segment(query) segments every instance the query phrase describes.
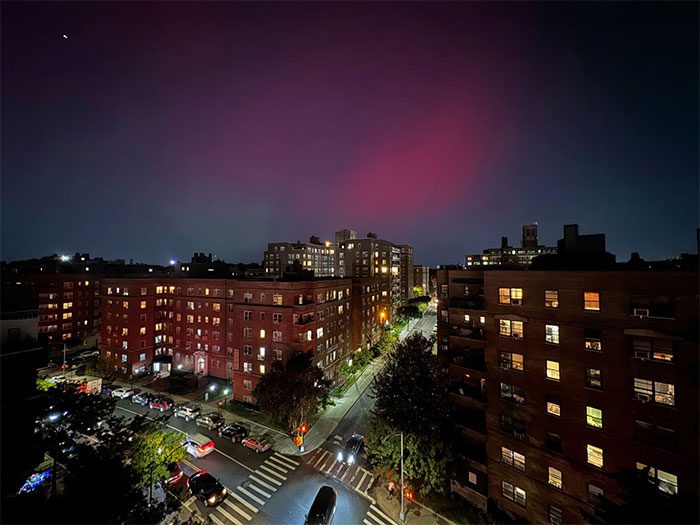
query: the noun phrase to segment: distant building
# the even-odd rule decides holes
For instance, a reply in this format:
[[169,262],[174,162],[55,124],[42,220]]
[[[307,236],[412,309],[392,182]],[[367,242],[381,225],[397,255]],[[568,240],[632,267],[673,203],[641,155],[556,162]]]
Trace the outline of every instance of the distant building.
[[466,267],[484,267],[488,268],[499,267],[524,267],[529,266],[533,258],[543,255],[550,254],[555,254],[558,250],[554,247],[547,247],[538,243],[537,223],[523,226],[522,233],[522,240],[520,248],[509,245],[507,237],[502,237],[500,248],[492,248],[483,250],[483,254],[469,254],[465,256]]
[[428,266],[424,265],[414,265],[414,280],[413,287],[421,287],[421,294],[425,296],[430,295],[430,270]]
[[335,264],[335,245],[329,241],[321,242],[318,237],[312,236],[308,243],[295,242],[268,243],[268,249],[264,252],[263,261],[265,276],[275,276],[280,277],[297,262],[303,269],[312,271],[315,277],[331,277],[337,275]]
[[400,251],[400,278],[401,298],[402,304],[406,304],[407,300],[413,297],[414,270],[413,257],[413,247],[409,245],[399,245]]

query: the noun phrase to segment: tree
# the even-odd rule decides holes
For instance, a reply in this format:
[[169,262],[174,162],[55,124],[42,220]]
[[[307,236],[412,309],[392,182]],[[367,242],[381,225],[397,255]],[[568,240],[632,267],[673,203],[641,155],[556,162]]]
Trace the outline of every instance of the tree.
[[421,313],[419,307],[415,305],[408,305],[399,308],[398,313],[401,317],[419,319],[421,318]]
[[51,388],[56,387],[55,383],[52,382],[47,379],[37,377],[36,384],[37,382],[37,390],[46,392],[47,391]]
[[385,368],[377,377],[372,387],[376,398],[370,421],[370,431],[367,437],[366,447],[370,461],[380,473],[398,472],[400,463],[399,439],[391,436],[404,432],[404,478],[418,485],[423,495],[432,491],[443,492],[447,488],[451,466],[449,459],[452,455],[449,449],[450,407],[448,381],[431,349],[433,343],[418,333],[404,340],[390,356]]
[[329,398],[330,382],[323,377],[323,370],[313,364],[311,351],[295,356],[284,365],[279,361],[275,361],[268,372],[261,378],[253,392],[261,411],[271,419],[286,428],[292,429],[296,423],[300,423],[301,416],[308,417],[316,413],[319,407],[323,406]]
[[182,444],[181,435],[173,431],[166,429],[162,423],[157,421],[149,421],[144,429],[136,435],[129,448],[129,461],[139,477],[139,486],[143,488],[147,487],[151,484],[166,479],[169,475],[168,467],[170,463],[182,461],[185,457],[185,450]]

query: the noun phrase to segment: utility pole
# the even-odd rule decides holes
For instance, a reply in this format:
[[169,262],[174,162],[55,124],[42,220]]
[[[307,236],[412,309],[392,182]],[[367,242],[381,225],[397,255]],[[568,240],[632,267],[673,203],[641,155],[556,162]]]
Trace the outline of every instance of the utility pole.
[[66,364],[66,358],[67,346],[65,342],[63,344],[63,370],[64,376],[67,371]]
[[400,451],[401,459],[400,463],[401,467],[400,477],[401,493],[401,504],[400,515],[399,517],[401,522],[404,522],[405,518],[404,503],[404,471],[403,467],[404,459],[404,435],[402,431],[400,434]]

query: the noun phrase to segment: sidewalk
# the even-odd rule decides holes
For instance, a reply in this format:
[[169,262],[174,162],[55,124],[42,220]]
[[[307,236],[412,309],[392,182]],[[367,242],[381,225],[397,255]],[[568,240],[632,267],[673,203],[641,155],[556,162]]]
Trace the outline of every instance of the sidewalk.
[[[456,525],[454,522],[424,506],[416,500],[412,501],[404,500],[405,516],[404,523],[412,525]],[[380,480],[369,492],[370,496],[375,500],[377,507],[388,516],[400,524],[400,494],[389,499],[388,494],[388,487],[386,481],[380,478]]]

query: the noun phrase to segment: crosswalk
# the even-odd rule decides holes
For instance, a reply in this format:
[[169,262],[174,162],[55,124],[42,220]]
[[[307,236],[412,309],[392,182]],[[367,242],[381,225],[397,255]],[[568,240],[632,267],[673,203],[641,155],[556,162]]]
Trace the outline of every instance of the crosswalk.
[[399,525],[396,521],[392,519],[379,509],[376,504],[372,504],[369,508],[367,513],[363,521],[363,525]]
[[322,448],[318,448],[311,454],[304,458],[307,464],[311,466],[318,471],[335,478],[343,484],[361,494],[367,495],[374,481],[374,477],[371,472],[359,465],[349,465],[337,459],[336,453],[330,450]]
[[[288,475],[299,466],[300,462],[274,451],[254,472],[250,474],[247,480],[233,490],[227,487],[228,497],[208,514],[215,525],[243,525],[252,519],[287,479]],[[184,505],[191,511],[196,499],[193,495]],[[201,470],[188,462],[187,465],[197,470]]]

